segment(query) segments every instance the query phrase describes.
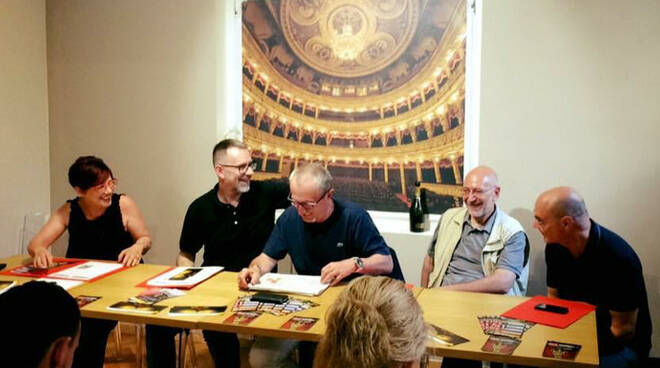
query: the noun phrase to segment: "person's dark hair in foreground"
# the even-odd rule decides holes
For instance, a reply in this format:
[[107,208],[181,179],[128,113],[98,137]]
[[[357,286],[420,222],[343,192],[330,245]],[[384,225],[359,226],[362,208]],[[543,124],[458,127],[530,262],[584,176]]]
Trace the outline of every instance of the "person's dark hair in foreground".
[[71,366],[80,335],[80,312],[76,301],[62,288],[52,283],[37,281],[32,281],[23,285],[13,287],[0,296],[0,318],[3,329],[3,340],[0,346],[2,365],[9,367],[63,367],[67,368]]

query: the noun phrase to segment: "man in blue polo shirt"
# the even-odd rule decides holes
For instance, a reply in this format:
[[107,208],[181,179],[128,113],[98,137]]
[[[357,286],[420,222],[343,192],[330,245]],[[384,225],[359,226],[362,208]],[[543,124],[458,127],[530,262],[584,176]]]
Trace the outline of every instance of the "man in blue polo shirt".
[[[393,262],[389,249],[366,211],[352,203],[334,198],[334,190],[331,185],[332,176],[321,164],[313,163],[298,167],[290,176],[290,200],[292,205],[279,218],[261,254],[252,261],[249,266],[241,271],[238,278],[240,288],[245,289],[250,284],[258,283],[260,277],[271,270],[279,260],[289,254],[297,273],[305,275],[320,275],[322,282],[334,285],[342,281],[364,274],[374,275],[389,274],[393,271]],[[250,364],[252,368],[294,366],[288,360],[291,350],[297,346],[298,342],[290,340],[267,338],[259,338],[254,344],[250,353]],[[300,365],[308,365],[309,360]]]
[[545,251],[546,256],[548,296],[586,302],[596,306],[597,327],[600,367],[643,367],[651,346],[651,323],[645,286],[640,260],[629,244],[616,234],[590,219],[584,200],[572,187],[557,187],[542,193],[536,201],[534,212],[535,220],[534,226],[539,230],[547,244]]

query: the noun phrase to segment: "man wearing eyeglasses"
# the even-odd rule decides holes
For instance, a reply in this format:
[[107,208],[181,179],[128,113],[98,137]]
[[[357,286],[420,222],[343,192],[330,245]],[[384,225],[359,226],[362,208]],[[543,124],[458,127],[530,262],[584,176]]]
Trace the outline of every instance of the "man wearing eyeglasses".
[[421,282],[423,287],[440,287],[457,290],[517,295],[524,295],[527,288],[529,244],[524,230],[517,220],[509,216],[495,205],[501,191],[496,173],[490,167],[480,166],[470,171],[466,177],[463,190],[463,200],[466,207],[450,209],[443,214],[435,232],[423,265]]
[[[238,276],[240,288],[245,289],[251,284],[257,284],[262,275],[272,270],[278,260],[289,254],[297,273],[304,275],[320,275],[323,283],[335,284],[364,274],[375,275],[389,275],[393,269],[393,261],[388,247],[365,210],[350,202],[334,198],[334,190],[331,185],[332,175],[318,162],[299,167],[290,176],[290,194],[289,199],[292,205],[280,217],[261,254],[253,260],[248,268],[244,268]],[[291,350],[298,345],[297,341],[271,338],[258,338],[252,348],[250,354],[250,366],[254,368],[271,367],[285,367],[294,366],[288,360]],[[305,345],[301,344],[301,366],[311,366],[311,354]]]
[[[263,181],[251,182],[256,166],[246,145],[239,141],[231,139],[227,139],[218,143],[213,150],[213,163],[218,182],[212,189],[192,202],[186,213],[180,239],[180,250],[176,262],[177,266],[193,266],[196,253],[204,247],[203,266],[222,266],[229,271],[239,271],[248,265],[252,259],[260,254],[273,228],[276,209],[288,207],[288,186],[285,182]],[[148,362],[149,367],[174,367],[175,355],[173,335],[180,330],[164,327],[148,326],[147,340]],[[202,331],[216,366],[240,368],[239,343],[235,334],[207,331]]]

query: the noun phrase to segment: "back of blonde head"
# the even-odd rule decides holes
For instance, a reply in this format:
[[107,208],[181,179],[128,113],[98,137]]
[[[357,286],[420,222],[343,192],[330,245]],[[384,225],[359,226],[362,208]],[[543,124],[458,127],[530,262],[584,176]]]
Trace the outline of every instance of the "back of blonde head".
[[317,349],[314,364],[315,368],[335,367],[348,368],[358,367],[385,368],[397,367],[405,363],[419,360],[424,353],[427,330],[421,309],[410,290],[406,289],[402,282],[386,277],[363,276],[352,281],[326,313],[326,332]]

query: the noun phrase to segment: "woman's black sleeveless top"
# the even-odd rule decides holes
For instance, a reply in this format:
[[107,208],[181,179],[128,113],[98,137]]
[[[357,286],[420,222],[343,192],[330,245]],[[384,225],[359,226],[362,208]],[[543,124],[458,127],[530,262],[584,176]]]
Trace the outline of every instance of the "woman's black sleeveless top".
[[119,203],[121,194],[113,194],[111,205],[99,218],[92,220],[86,219],[82,210],[79,205],[78,198],[67,201],[71,208],[68,227],[69,235],[69,243],[66,255],[67,258],[76,258],[93,259],[117,261],[120,252],[134,243],[132,237],[129,232],[124,229]]

